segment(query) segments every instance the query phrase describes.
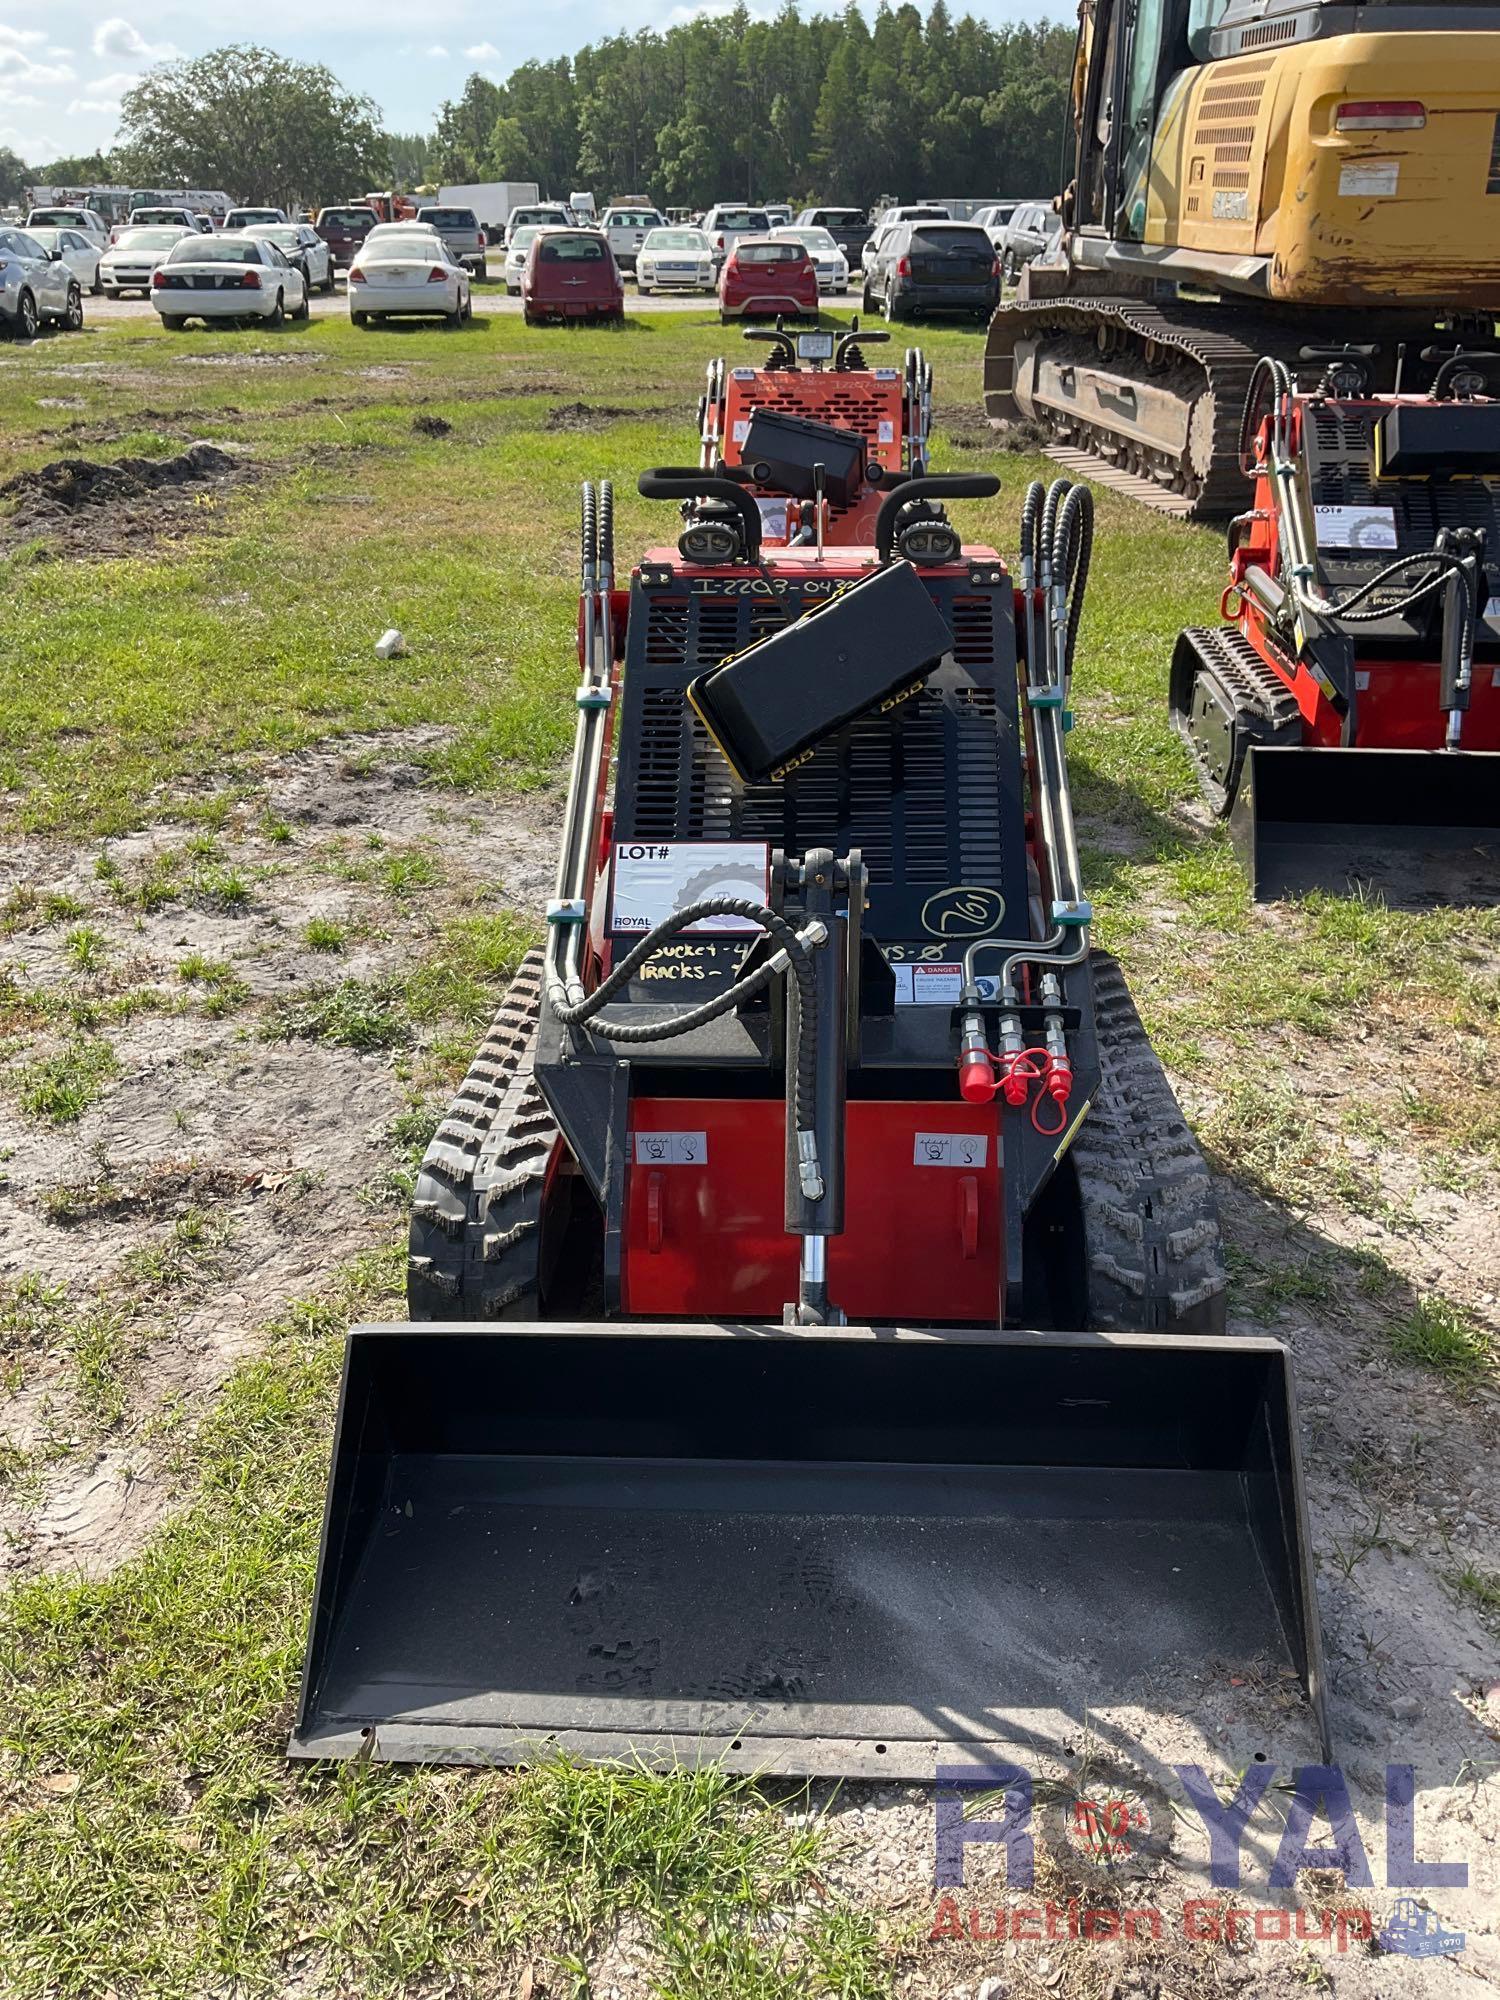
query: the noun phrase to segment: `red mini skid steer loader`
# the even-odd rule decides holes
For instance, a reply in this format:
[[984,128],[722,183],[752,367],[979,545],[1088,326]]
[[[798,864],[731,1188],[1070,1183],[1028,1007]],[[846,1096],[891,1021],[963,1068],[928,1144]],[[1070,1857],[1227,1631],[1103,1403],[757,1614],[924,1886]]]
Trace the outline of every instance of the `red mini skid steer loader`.
[[1263,358],[1250,383],[1241,434],[1242,465],[1255,480],[1253,508],[1230,524],[1231,581],[1221,610],[1235,622],[1181,633],[1173,660],[1169,697],[1173,722],[1193,753],[1205,795],[1229,824],[1259,901],[1318,890],[1374,892],[1393,906],[1500,901],[1500,588],[1493,562],[1500,543],[1500,401],[1484,391],[1500,377],[1500,353],[1454,351],[1439,359],[1429,392],[1371,394],[1374,348],[1303,349],[1321,374],[1315,391],[1304,393],[1281,362]]
[[[1091,504],[1085,488],[1028,491],[1019,586],[993,548],[962,543],[944,503],[994,493],[993,476],[938,477],[829,415],[822,376],[790,355],[748,410],[740,460],[642,474],[641,494],[681,506],[678,540],[648,549],[617,587],[610,488],[584,488],[578,725],[545,946],[526,961],[422,1167],[412,1213],[408,1325],[357,1328],[349,1342],[294,1755],[518,1763],[542,1751],[929,1779],[938,1765],[1062,1738],[1115,1702],[1197,1702],[1204,1661],[1270,1660],[1308,1688],[1307,1720],[1326,1739],[1288,1357],[1275,1341],[1225,1339],[1223,1251],[1208,1176],[1112,961],[1091,950],[1063,753],[1069,677],[1088,564]],[[777,500],[810,511],[772,544],[762,526]],[[799,386],[827,435],[809,440]]]

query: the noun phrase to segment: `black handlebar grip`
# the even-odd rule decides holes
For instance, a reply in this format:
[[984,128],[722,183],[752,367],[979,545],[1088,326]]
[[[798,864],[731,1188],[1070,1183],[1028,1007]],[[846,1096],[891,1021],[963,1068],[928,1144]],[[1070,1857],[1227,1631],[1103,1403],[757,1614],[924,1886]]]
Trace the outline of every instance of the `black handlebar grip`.
[[744,532],[746,559],[752,563],[760,559],[761,517],[754,501],[742,487],[730,479],[691,468],[659,467],[641,473],[636,484],[642,497],[659,500],[704,498],[709,497],[726,500],[736,509]]
[[991,473],[923,475],[906,479],[889,490],[877,517],[876,536],[877,553],[881,562],[889,561],[893,549],[896,518],[907,501],[921,499],[990,498],[1001,492],[1001,482],[998,476]]

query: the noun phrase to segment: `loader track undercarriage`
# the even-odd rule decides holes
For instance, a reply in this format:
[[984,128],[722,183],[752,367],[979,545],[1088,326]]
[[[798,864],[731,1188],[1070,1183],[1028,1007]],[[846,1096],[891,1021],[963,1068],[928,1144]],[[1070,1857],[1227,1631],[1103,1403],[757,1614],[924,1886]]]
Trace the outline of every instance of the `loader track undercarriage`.
[[1024,417],[1044,431],[1048,453],[1075,472],[1181,518],[1224,519],[1246,505],[1250,488],[1240,463],[1240,427],[1251,374],[1267,353],[1294,365],[1302,344],[1337,344],[1351,337],[1380,345],[1382,376],[1394,370],[1397,344],[1434,337],[1421,321],[1403,315],[1365,315],[1352,330],[1347,316],[1291,317],[1226,303],[1152,305],[1138,299],[1096,298],[1015,300],[1000,306],[991,323],[985,358],[985,410],[994,421]]
[[[1208,1171],[1146,1035],[1116,960],[1097,949],[1091,956],[1101,1067],[1101,1088],[1070,1149],[1087,1272],[1087,1324],[1114,1331],[1215,1334],[1224,1328],[1226,1278],[1221,1234]],[[541,955],[531,952],[523,962],[470,1069],[423,1160],[413,1204],[408,1277],[409,1307],[414,1320],[533,1319],[545,1315],[550,1245],[543,1200],[558,1129],[532,1078],[542,979]]]

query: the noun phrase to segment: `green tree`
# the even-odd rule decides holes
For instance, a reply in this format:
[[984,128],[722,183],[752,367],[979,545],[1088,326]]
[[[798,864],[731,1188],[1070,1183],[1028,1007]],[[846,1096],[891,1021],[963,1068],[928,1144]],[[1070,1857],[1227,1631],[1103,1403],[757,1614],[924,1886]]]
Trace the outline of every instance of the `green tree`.
[[220,186],[241,198],[290,206],[330,203],[381,183],[390,173],[389,149],[374,102],[347,92],[324,66],[296,62],[256,46],[230,45],[195,59],[153,67],[124,95],[119,158],[131,177],[164,185]]
[[18,202],[24,188],[32,183],[33,177],[19,155],[9,148],[0,147],[0,203],[11,204]]
[[35,185],[81,185],[85,183],[113,184],[119,176],[119,163],[113,156],[96,152],[86,156],[66,156],[30,169],[30,184]]
[[435,147],[431,135],[415,134],[388,134],[387,138],[390,172],[393,186],[407,192],[428,182],[428,161]]
[[456,102],[445,102],[440,109],[429,166],[439,183],[470,184],[486,179],[490,138],[502,108],[501,88],[476,72],[468,78],[462,97]]

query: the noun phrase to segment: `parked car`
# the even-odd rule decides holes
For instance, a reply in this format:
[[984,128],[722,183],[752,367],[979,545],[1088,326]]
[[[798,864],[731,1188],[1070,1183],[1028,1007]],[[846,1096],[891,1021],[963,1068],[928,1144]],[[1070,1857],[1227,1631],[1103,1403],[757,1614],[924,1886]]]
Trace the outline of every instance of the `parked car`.
[[104,251],[98,270],[104,295],[115,299],[130,290],[149,297],[153,274],[158,266],[178,243],[197,235],[180,225],[160,228],[126,228]]
[[771,232],[774,239],[800,241],[812,257],[817,274],[819,291],[823,293],[842,292],[848,287],[849,265],[843,253],[828,230],[820,227],[790,225],[776,228]]
[[518,229],[525,226],[546,227],[574,227],[571,215],[565,205],[553,203],[516,206],[507,218],[506,243],[508,247]]
[[291,262],[301,270],[309,291],[333,292],[336,287],[335,270],[331,248],[312,225],[305,223],[288,223],[281,225],[256,225],[243,233],[275,244]]
[[857,208],[824,206],[804,208],[795,219],[796,226],[824,228],[831,235],[852,269],[859,263],[862,250],[873,233],[865,213]]
[[109,227],[104,218],[95,210],[80,206],[32,208],[27,216],[24,226],[28,232],[35,227],[72,228],[103,240],[109,237]]
[[605,235],[617,265],[623,270],[635,271],[638,254],[649,232],[665,225],[665,219],[658,210],[650,207],[612,206],[606,209],[598,225]]
[[1053,210],[1049,202],[1030,202],[1018,204],[1005,228],[999,248],[1004,278],[1013,283],[1025,265],[1051,250],[1061,233],[1061,219]]
[[351,324],[362,327],[375,318],[442,316],[452,326],[462,326],[472,315],[472,280],[468,268],[449,250],[435,230],[421,223],[386,225],[371,232],[348,274],[348,297]]
[[61,251],[46,249],[26,231],[13,227],[0,227],[0,316],[18,338],[34,339],[43,323],[53,322],[78,331],[84,324],[81,283],[62,259]]
[[130,211],[127,227],[178,226],[203,234],[214,234],[212,219],[208,215],[180,206],[139,207]]
[[541,225],[527,224],[514,231],[507,240],[504,256],[504,278],[507,295],[516,296],[520,294],[526,264],[532,242],[540,231]]
[[242,207],[230,209],[225,217],[223,228],[225,232],[241,232],[248,228],[261,224],[286,223],[289,219],[284,209],[267,207]]
[[551,319],[624,320],[624,282],[606,239],[600,232],[546,227],[532,240],[522,278],[523,314],[529,326]]
[[1000,301],[1000,266],[987,233],[973,224],[922,222],[897,224],[883,235],[873,274],[865,280],[863,306],[870,312],[878,302],[887,320],[896,321],[927,312],[959,312],[986,322]]
[[975,225],[984,228],[998,254],[1003,254],[1003,241],[1004,231],[1015,211],[1021,204],[1015,200],[982,206],[970,219]]
[[861,250],[860,256],[862,276],[867,289],[877,268],[879,255],[883,246],[893,235],[898,225],[879,224],[874,228]]
[[714,291],[716,282],[714,258],[710,241],[702,229],[662,226],[649,231],[639,250],[636,261],[637,292],[646,297],[654,291]]
[[719,283],[719,315],[721,320],[780,313],[817,318],[819,294],[817,270],[804,243],[763,236],[742,236],[735,240],[726,258]]
[[790,204],[762,204],[761,206],[773,231],[791,225],[793,218],[793,212]]
[[26,231],[51,256],[54,251],[60,252],[60,259],[88,292],[97,295],[102,288],[98,272],[105,245],[99,239],[77,229],[44,227]]
[[738,237],[745,235],[766,235],[771,224],[763,210],[731,204],[717,204],[706,212],[701,226],[710,239],[717,264],[721,267]]
[[354,260],[370,232],[378,225],[379,219],[374,209],[364,205],[326,206],[317,215],[314,226],[328,246],[336,268],[347,268]]
[[952,217],[947,209],[938,203],[928,203],[890,206],[879,215],[876,225],[877,229],[888,227],[904,222],[951,221]]
[[279,326],[286,315],[303,321],[309,317],[310,301],[305,277],[275,243],[238,232],[226,231],[209,239],[184,236],[157,267],[151,279],[151,298],[166,330],[180,330],[191,317],[210,323],[226,320],[258,319],[267,326]]
[[419,206],[416,221],[430,224],[456,260],[482,281],[488,278],[487,237],[474,210],[469,206]]

